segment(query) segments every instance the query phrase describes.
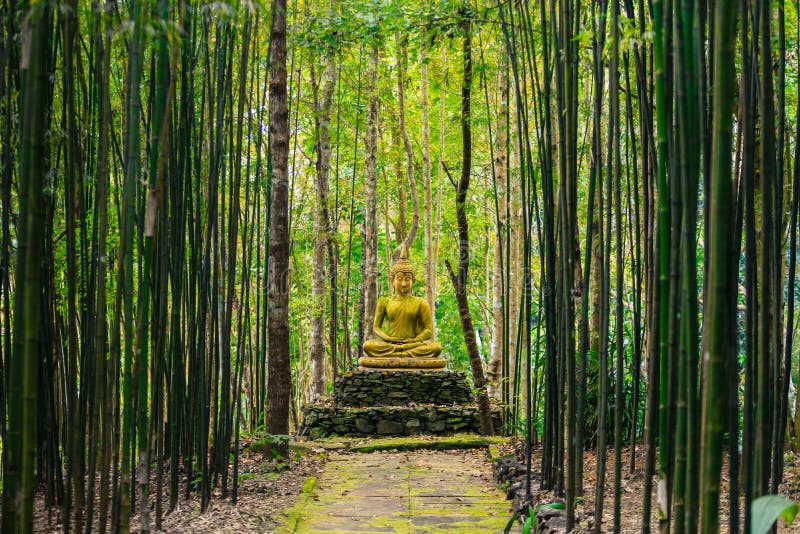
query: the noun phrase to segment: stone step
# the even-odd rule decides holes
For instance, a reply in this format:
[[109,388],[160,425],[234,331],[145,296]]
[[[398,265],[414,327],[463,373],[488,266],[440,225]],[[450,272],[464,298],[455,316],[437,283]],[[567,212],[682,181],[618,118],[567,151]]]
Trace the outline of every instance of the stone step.
[[419,404],[450,405],[456,404],[461,405],[474,403],[474,397],[465,373],[452,371],[426,371],[422,370],[406,371],[388,371],[359,369],[342,375],[337,380],[333,399],[336,406],[345,407],[397,406],[413,403]]
[[[300,434],[315,439],[331,436],[380,436],[421,434],[426,435],[449,435],[459,432],[479,432],[480,428],[477,405],[472,404],[441,406],[428,405],[418,406],[376,406],[363,408],[330,406],[321,404],[316,404],[305,407]],[[492,417],[495,428],[500,428],[501,408],[492,407]]]

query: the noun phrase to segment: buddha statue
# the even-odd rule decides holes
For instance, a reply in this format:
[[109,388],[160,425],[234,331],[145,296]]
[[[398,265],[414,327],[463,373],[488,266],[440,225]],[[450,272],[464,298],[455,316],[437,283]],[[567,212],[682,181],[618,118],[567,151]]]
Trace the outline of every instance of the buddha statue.
[[399,258],[390,271],[390,280],[394,294],[390,297],[381,297],[378,301],[373,326],[377,338],[368,340],[362,345],[365,355],[358,360],[361,368],[411,370],[415,369],[438,370],[445,368],[446,361],[438,355],[443,351],[441,345],[433,339],[433,324],[430,306],[424,298],[413,296],[412,291],[415,280],[413,268],[408,258],[407,248],[403,247]]

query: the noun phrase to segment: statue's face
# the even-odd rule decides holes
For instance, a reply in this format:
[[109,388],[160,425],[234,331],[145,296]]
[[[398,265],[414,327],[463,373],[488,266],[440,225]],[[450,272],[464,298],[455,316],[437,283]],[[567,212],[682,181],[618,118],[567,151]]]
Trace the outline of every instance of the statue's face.
[[397,295],[404,297],[410,295],[413,287],[413,274],[408,272],[398,272],[394,275],[393,282],[393,287]]

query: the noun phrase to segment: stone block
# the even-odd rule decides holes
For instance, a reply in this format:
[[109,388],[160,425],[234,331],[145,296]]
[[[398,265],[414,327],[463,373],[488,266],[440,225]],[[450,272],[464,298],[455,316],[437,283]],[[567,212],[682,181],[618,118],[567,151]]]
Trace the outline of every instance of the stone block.
[[407,433],[415,433],[419,431],[421,427],[421,422],[417,419],[409,419],[406,423],[406,429]]
[[355,427],[358,432],[366,434],[371,434],[375,432],[376,428],[375,424],[368,419],[363,417],[356,417],[355,420]]
[[377,434],[383,435],[398,434],[402,434],[404,430],[404,425],[395,421],[387,419],[380,419],[377,424],[376,430]]
[[428,425],[428,430],[432,432],[437,433],[443,432],[446,428],[446,422],[443,420],[430,421]]
[[310,429],[310,436],[312,440],[317,440],[322,438],[327,437],[328,434],[323,428],[317,427]]

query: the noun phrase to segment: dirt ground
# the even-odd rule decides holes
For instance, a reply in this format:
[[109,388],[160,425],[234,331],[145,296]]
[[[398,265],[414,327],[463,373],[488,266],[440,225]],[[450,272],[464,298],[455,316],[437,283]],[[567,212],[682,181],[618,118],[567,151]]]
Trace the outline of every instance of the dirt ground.
[[[277,465],[273,462],[265,462],[261,453],[243,452],[240,458],[240,482],[238,505],[232,505],[229,497],[223,500],[220,489],[214,489],[208,510],[201,515],[199,494],[194,493],[189,501],[183,499],[185,489],[182,480],[181,498],[176,509],[168,513],[166,489],[163,499],[164,515],[160,532],[181,533],[214,532],[225,533],[274,532],[282,520],[284,512],[293,506],[306,478],[319,475],[323,470],[326,455],[320,450],[309,448],[313,451],[301,457],[296,456],[285,464]],[[623,464],[621,530],[623,534],[641,532],[641,512],[643,499],[645,451],[640,445],[636,450],[636,470],[630,473],[630,448],[623,450]],[[596,453],[587,451],[584,455],[584,496],[577,509],[578,514],[591,517],[594,509]],[[40,533],[54,533],[63,531],[59,509],[45,509],[43,491],[38,491],[35,505],[34,531]],[[780,494],[800,503],[800,456],[786,455],[784,480],[780,487]],[[609,449],[604,490],[604,505],[603,530],[610,533],[613,520],[613,450]],[[540,461],[540,451],[534,449],[533,456],[534,475],[533,490],[535,504],[552,502],[559,499],[553,492],[540,490],[535,471]],[[722,532],[726,532],[728,512],[727,487],[728,480],[727,465],[723,465],[722,497],[720,511]],[[778,533],[800,532],[800,518],[791,526],[784,526],[780,520]],[[652,525],[658,525],[655,509],[656,496],[654,487]],[[132,530],[138,527],[138,514],[132,518]],[[509,446],[500,453],[514,453],[514,446]],[[151,509],[151,523],[155,519]],[[152,479],[151,490],[156,485]]]
[[[644,483],[645,448],[637,445],[635,470],[630,472],[630,447],[624,447],[622,457],[622,486],[620,532],[624,534],[641,533]],[[594,451],[585,451],[584,456],[584,496],[575,512],[584,516],[593,516],[595,499],[597,457]],[[800,502],[800,457],[787,453],[783,481],[779,488],[779,493],[796,502]],[[606,460],[606,471],[604,487],[603,532],[613,531],[614,463],[613,449],[608,449]],[[727,461],[723,466],[720,510],[721,532],[727,532],[728,519],[729,513]],[[543,491],[539,489],[539,481],[536,477],[533,483],[533,499],[536,504],[546,503],[562,500],[551,491]],[[658,532],[656,489],[654,482],[652,498],[651,532]],[[800,517],[791,526],[786,526],[782,519],[778,521],[778,533],[800,532]],[[541,457],[541,450],[534,450],[532,455],[534,471],[539,464]],[[503,452],[508,453],[520,450],[519,446],[511,445]]]
[[[313,453],[300,457],[295,457],[285,464],[264,461],[263,454],[243,451],[240,457],[240,480],[237,506],[231,503],[230,497],[223,499],[219,488],[213,488],[209,506],[204,514],[200,514],[200,495],[195,491],[189,500],[184,499],[185,491],[185,481],[181,482],[180,498],[176,508],[168,513],[167,488],[162,500],[164,513],[161,529],[153,532],[184,533],[262,533],[274,531],[282,519],[282,512],[293,504],[307,477],[317,475],[324,463],[324,456]],[[38,492],[35,505],[34,531],[38,533],[52,533],[63,532],[61,520],[58,509],[45,509],[43,492]],[[131,520],[131,532],[137,531],[139,524],[137,514]],[[151,508],[151,525],[155,525],[155,510]],[[156,482],[151,480],[151,492]],[[151,507],[154,500],[151,494]]]

